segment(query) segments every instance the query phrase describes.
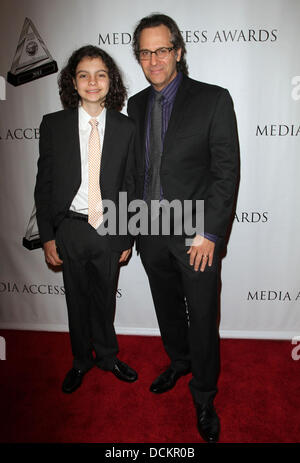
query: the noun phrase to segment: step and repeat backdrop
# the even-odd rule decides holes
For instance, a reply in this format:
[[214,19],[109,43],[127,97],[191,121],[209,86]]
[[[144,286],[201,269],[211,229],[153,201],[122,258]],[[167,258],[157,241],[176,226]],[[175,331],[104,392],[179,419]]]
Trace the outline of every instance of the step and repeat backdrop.
[[[300,31],[300,0],[187,0],[183,2],[156,0],[149,2],[138,0],[91,0],[84,2],[77,0],[2,0],[1,7],[0,121],[1,173],[0,193],[1,209],[0,247],[1,251],[0,292],[0,328],[68,331],[62,272],[48,269],[41,248],[35,249],[36,229],[33,194],[37,169],[39,128],[43,114],[61,109],[57,84],[58,73],[73,50],[85,44],[99,45],[112,55],[122,70],[129,96],[146,87],[147,83],[132,54],[131,43],[134,26],[140,18],[153,12],[168,14],[176,20],[186,43],[190,77],[228,88],[234,101],[240,137],[241,175],[238,200],[226,256],[222,262],[221,337],[241,337],[289,339],[300,334],[300,212],[300,190],[299,183],[300,161],[300,69],[299,53]],[[140,334],[159,334],[147,280],[138,256],[134,253],[129,264],[121,269],[117,295],[116,327],[117,333]]]

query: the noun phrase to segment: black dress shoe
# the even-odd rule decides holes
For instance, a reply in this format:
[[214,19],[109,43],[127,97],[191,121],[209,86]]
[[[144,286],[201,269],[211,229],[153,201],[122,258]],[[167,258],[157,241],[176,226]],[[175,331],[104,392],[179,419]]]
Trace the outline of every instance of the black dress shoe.
[[84,374],[85,373],[81,370],[77,370],[79,369],[72,368],[67,374],[63,382],[62,389],[63,393],[71,393],[73,392],[80,387]]
[[215,443],[219,440],[220,426],[220,421],[212,402],[201,404],[196,404],[197,422],[198,430],[201,436],[206,442],[211,443]]
[[176,371],[171,367],[164,372],[152,383],[150,387],[150,391],[154,393],[162,393],[167,391],[173,388],[180,377],[185,375],[189,373],[190,369],[189,368],[179,372]]
[[119,379],[123,381],[129,382],[133,382],[137,380],[138,376],[135,370],[134,370],[126,364],[118,359],[117,359],[113,368],[112,373]]

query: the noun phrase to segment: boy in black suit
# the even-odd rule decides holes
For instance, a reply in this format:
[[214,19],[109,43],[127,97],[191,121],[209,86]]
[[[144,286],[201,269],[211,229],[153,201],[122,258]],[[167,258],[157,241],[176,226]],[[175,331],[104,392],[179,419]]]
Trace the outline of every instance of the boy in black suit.
[[127,192],[130,201],[134,197],[134,123],[120,112],[127,95],[118,68],[110,56],[100,48],[89,45],[75,51],[60,74],[59,85],[60,96],[65,109],[45,116],[40,126],[40,154],[35,192],[38,225],[46,262],[55,266],[62,265],[67,304],[71,345],[74,358],[73,367],[67,374],[62,387],[64,393],[71,393],[81,385],[84,374],[95,365],[111,372],[121,380],[132,382],[137,379],[137,373],[117,358],[118,347],[114,326],[115,300],[119,262],[126,262],[131,251],[132,240],[129,235],[105,235],[98,233],[103,223],[103,202],[106,198],[118,206],[119,191]]

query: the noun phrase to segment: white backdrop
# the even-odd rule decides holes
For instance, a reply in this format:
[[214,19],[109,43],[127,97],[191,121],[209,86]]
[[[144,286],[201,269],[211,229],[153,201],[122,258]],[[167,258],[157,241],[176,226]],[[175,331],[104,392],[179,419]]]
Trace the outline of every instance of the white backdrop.
[[[300,334],[299,236],[300,228],[299,209],[300,191],[298,177],[300,169],[300,67],[299,63],[300,19],[300,0],[187,0],[181,3],[168,0],[153,0],[149,2],[138,0],[91,0],[84,2],[77,0],[2,0],[0,36],[2,52],[0,74],[4,78],[11,67],[25,17],[31,19],[60,69],[74,49],[89,43],[102,47],[113,56],[123,71],[129,96],[145,87],[146,81],[132,54],[130,40],[136,22],[145,15],[158,11],[172,16],[178,22],[186,43],[190,77],[228,88],[234,100],[238,122],[241,152],[241,180],[237,209],[227,253],[222,265],[221,336],[287,339]],[[67,317],[61,272],[53,273],[45,264],[41,249],[30,251],[21,246],[32,209],[38,151],[38,128],[43,114],[61,109],[57,86],[57,73],[15,87],[6,83],[6,96],[2,77],[0,86],[1,206],[0,248],[1,252],[0,291],[0,328],[6,328],[67,331]],[[118,333],[143,334],[158,334],[157,324],[146,277],[138,257],[134,255],[129,264],[121,270],[117,300],[116,328]]]

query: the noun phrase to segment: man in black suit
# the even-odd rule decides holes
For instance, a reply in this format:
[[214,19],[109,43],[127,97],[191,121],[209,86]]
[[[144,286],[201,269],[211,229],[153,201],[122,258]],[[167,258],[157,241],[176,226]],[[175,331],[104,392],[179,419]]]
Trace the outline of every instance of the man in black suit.
[[139,236],[137,244],[149,281],[164,347],[171,361],[170,366],[151,385],[150,390],[155,393],[162,393],[174,387],[177,380],[191,371],[193,376],[189,384],[196,407],[199,433],[207,442],[217,442],[221,425],[213,403],[217,390],[217,381],[219,372],[218,295],[220,254],[233,209],[238,173],[238,140],[235,116],[232,101],[228,91],[220,87],[199,82],[189,78],[185,58],[186,49],[180,32],[175,22],[168,16],[156,14],[142,19],[136,27],[133,37],[134,54],[151,86],[130,98],[128,104],[128,113],[137,124],[137,196],[144,199],[149,205],[152,200],[192,200],[194,215],[196,200],[204,200],[204,235],[195,235],[191,246],[185,246],[185,236],[174,234],[166,237],[162,232],[157,236]]
[[127,192],[130,201],[134,196],[134,122],[119,112],[124,103],[126,92],[116,65],[110,56],[98,47],[86,46],[75,51],[60,75],[59,83],[61,100],[66,109],[44,116],[40,129],[40,154],[35,192],[38,227],[47,263],[54,265],[62,265],[68,314],[71,345],[74,358],[73,367],[67,374],[62,387],[64,393],[72,393],[80,386],[85,373],[95,365],[111,372],[121,380],[131,382],[137,379],[136,372],[117,358],[118,345],[113,324],[119,262],[123,262],[129,257],[132,240],[129,235],[118,235],[100,234],[103,227],[104,200],[109,200],[118,205],[119,191]]

